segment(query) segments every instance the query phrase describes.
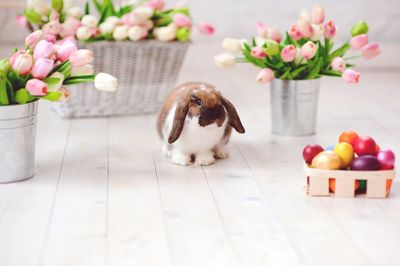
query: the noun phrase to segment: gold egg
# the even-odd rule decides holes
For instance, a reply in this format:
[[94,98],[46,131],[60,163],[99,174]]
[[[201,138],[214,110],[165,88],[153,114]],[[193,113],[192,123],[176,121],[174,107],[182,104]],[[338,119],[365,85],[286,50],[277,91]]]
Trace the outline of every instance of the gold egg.
[[339,155],[332,151],[323,151],[313,158],[312,162],[312,166],[313,168],[329,170],[335,170],[340,169],[342,162],[339,156]]

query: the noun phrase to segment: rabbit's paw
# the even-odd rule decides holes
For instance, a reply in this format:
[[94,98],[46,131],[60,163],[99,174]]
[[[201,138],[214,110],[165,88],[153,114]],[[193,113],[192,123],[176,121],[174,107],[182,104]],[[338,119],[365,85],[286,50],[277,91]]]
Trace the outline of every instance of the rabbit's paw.
[[180,165],[185,166],[189,165],[191,162],[191,156],[187,154],[181,152],[177,150],[173,150],[171,154],[171,159],[172,163]]
[[213,152],[209,151],[210,152],[204,152],[196,154],[195,163],[196,165],[205,166],[210,165],[214,163],[215,163],[215,159],[213,155],[214,155]]

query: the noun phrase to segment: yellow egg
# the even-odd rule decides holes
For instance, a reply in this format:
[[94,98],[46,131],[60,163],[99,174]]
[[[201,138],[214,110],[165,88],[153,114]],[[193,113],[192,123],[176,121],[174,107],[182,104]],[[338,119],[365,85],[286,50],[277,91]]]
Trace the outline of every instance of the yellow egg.
[[351,144],[344,142],[343,142],[336,145],[333,151],[339,156],[342,162],[341,168],[346,168],[350,165],[354,158],[354,150]]
[[335,152],[331,151],[324,151],[320,153],[312,160],[312,167],[315,168],[329,170],[335,170],[340,169],[342,163],[340,157]]

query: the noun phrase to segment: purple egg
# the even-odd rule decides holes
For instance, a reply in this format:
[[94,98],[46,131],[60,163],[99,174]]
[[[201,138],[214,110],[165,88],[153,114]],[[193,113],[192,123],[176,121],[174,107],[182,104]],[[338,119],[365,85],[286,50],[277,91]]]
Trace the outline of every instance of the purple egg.
[[387,149],[386,150],[382,150],[378,152],[376,156],[379,162],[380,162],[381,168],[383,170],[389,170],[394,168],[395,160],[395,155],[391,150]]
[[373,171],[380,170],[380,164],[379,160],[375,157],[371,155],[363,155],[365,156],[360,156],[354,159],[351,164],[351,170],[360,171]]

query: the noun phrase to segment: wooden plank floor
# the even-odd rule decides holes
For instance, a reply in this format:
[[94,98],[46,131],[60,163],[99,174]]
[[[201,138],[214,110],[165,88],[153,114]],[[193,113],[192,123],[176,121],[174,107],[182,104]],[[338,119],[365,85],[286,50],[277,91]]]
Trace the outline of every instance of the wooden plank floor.
[[304,196],[301,151],[304,145],[316,142],[326,146],[335,143],[340,132],[349,128],[374,137],[382,146],[395,150],[400,159],[400,74],[398,66],[380,67],[368,66],[359,85],[351,86],[338,79],[323,78],[321,87],[318,132],[315,136],[292,138],[274,136],[270,132],[269,85],[257,85],[254,78],[258,70],[249,66],[239,66],[230,71],[214,68],[211,58],[221,50],[200,40],[198,44],[192,45],[178,81],[201,80],[213,83],[235,104],[247,130],[245,135],[234,135],[229,147],[231,157],[208,167],[184,167],[173,165],[161,155],[160,144],[155,131],[155,115],[97,119],[61,120],[51,111],[49,103],[41,103],[38,128],[36,177],[28,181],[0,186],[0,266],[87,266],[141,265],[196,266],[335,265],[400,265],[398,254],[400,243],[400,179],[395,180],[390,198],[386,200],[318,198]]

